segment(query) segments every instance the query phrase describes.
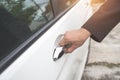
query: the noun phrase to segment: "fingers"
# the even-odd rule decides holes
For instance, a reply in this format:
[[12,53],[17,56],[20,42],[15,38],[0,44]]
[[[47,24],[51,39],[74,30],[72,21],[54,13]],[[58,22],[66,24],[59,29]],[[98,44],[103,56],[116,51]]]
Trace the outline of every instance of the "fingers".
[[64,52],[67,53],[71,53],[77,48],[73,46],[75,45],[70,45],[72,46],[68,48],[64,48]]
[[68,44],[70,43],[64,38],[60,41],[59,45],[63,47]]
[[65,53],[68,53],[73,51],[73,50],[69,48],[72,46],[72,43],[68,41],[64,38],[60,41],[59,45],[63,47]]
[[68,41],[63,38],[63,40],[61,40],[60,45],[61,46],[62,46],[65,53],[72,53],[77,47],[72,43]]
[[[82,28],[77,30],[68,31],[64,34],[63,39],[60,41],[59,45],[62,46],[64,48],[64,52],[69,53],[73,52],[75,49],[83,45],[84,42],[85,42],[87,38],[92,34],[88,31]],[[67,46],[67,45],[71,45],[71,46]],[[66,46],[67,46],[67,47]]]

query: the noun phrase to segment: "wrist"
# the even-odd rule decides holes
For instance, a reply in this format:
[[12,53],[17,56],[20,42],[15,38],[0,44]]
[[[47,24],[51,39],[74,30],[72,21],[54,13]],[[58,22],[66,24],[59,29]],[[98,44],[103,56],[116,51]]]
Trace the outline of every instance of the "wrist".
[[87,29],[83,28],[82,28],[79,30],[83,32],[83,33],[86,37],[87,38],[91,36],[91,34]]
[[91,36],[91,32],[84,28],[81,28],[83,32],[89,36]]

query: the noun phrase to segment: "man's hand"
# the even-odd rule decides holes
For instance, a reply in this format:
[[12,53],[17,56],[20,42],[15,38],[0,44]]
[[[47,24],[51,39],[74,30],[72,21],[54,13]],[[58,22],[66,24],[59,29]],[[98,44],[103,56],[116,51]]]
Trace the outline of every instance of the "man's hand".
[[60,42],[60,46],[64,47],[64,52],[67,53],[71,53],[72,52],[77,48],[81,46],[82,46],[82,45],[91,34],[90,33],[90,32],[83,28],[76,30],[68,31],[65,33],[63,38]]

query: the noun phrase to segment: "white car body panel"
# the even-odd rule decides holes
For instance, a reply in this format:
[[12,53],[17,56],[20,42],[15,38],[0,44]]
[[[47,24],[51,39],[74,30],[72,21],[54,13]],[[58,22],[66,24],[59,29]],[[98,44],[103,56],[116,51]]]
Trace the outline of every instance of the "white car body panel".
[[84,43],[82,47],[79,48],[72,53],[63,55],[59,60],[55,61],[53,61],[52,57],[55,45],[55,41],[57,37],[61,34],[64,34],[66,31],[74,29],[79,29],[85,22],[90,16],[92,12],[90,6],[86,4],[89,1],[85,0],[81,0],[71,9],[59,20],[44,34],[34,43],[15,61],[0,75],[0,80],[80,80],[83,72],[87,57],[88,53],[89,39]]

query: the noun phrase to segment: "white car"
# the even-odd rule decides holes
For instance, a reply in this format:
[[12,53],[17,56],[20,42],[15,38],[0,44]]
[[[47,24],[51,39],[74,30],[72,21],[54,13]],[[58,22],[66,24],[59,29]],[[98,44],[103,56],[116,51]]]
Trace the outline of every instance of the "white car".
[[1,26],[0,33],[0,38],[1,36],[0,43],[0,80],[80,80],[82,76],[87,58],[89,49],[89,39],[79,48],[74,51],[73,53],[69,54],[64,54],[61,47],[60,48],[58,44],[64,33],[69,30],[78,29],[88,20],[92,13],[92,12],[91,8],[89,4],[90,0],[37,0],[0,0],[0,28]]

